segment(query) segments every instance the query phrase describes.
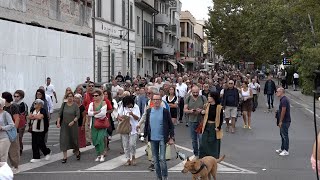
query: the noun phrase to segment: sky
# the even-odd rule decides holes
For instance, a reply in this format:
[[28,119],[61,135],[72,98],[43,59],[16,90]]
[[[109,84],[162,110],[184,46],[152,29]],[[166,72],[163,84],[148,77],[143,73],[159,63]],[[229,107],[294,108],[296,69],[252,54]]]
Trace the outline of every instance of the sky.
[[183,11],[188,10],[196,19],[197,20],[203,20],[203,19],[207,20],[208,18],[208,6],[212,6],[213,2],[212,0],[180,0],[182,4],[182,9]]

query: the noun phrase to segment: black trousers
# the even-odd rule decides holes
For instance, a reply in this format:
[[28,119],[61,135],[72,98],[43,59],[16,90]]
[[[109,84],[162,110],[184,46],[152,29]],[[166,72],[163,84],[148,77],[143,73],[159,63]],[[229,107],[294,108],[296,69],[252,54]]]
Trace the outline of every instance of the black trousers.
[[43,132],[32,132],[32,147],[33,155],[33,159],[40,159],[40,151],[38,150],[41,150],[44,155],[45,156],[49,154],[50,154],[51,150],[48,148],[47,148],[44,140],[45,138],[45,133]]
[[180,98],[179,101],[179,121],[182,121],[183,116],[184,112],[183,108],[184,110],[184,98]]

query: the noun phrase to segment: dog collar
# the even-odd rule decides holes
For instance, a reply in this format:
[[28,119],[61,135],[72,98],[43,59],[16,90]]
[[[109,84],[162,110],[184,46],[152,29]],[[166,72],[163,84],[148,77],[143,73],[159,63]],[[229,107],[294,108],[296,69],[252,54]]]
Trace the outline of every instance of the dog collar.
[[197,174],[203,170],[204,168],[208,168],[207,167],[203,162],[201,162],[201,166],[200,169],[195,172],[190,172],[193,174]]

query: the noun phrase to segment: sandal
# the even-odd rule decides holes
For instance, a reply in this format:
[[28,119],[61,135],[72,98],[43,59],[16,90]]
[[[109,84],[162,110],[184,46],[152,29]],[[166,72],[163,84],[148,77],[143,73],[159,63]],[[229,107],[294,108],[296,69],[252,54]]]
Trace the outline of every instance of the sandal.
[[80,150],[77,156],[76,154],[76,159],[79,160],[81,159],[81,153]]
[[67,162],[67,159],[64,159],[63,157],[62,162],[63,164]]
[[129,159],[125,164],[125,166],[130,166],[131,165],[131,161]]

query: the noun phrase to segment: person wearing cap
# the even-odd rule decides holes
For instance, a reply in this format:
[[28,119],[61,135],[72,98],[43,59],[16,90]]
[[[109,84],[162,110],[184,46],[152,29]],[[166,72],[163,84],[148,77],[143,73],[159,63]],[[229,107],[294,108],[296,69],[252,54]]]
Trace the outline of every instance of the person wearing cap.
[[48,133],[49,124],[48,115],[47,111],[43,108],[44,106],[44,101],[40,99],[36,99],[33,104],[34,109],[33,110],[28,117],[30,120],[30,125],[28,125],[32,127],[31,135],[32,133],[32,146],[33,158],[29,161],[32,163],[40,162],[40,154],[39,150],[41,150],[45,157],[45,160],[50,160],[51,152],[51,150],[46,146],[45,139],[45,135],[47,131]]
[[49,77],[48,76],[47,81],[45,88],[46,87],[45,89],[45,93],[49,95],[51,98],[53,102],[53,96],[55,97],[56,101],[56,103],[58,103],[57,96],[55,90],[55,88],[53,84],[51,84],[51,78]]

